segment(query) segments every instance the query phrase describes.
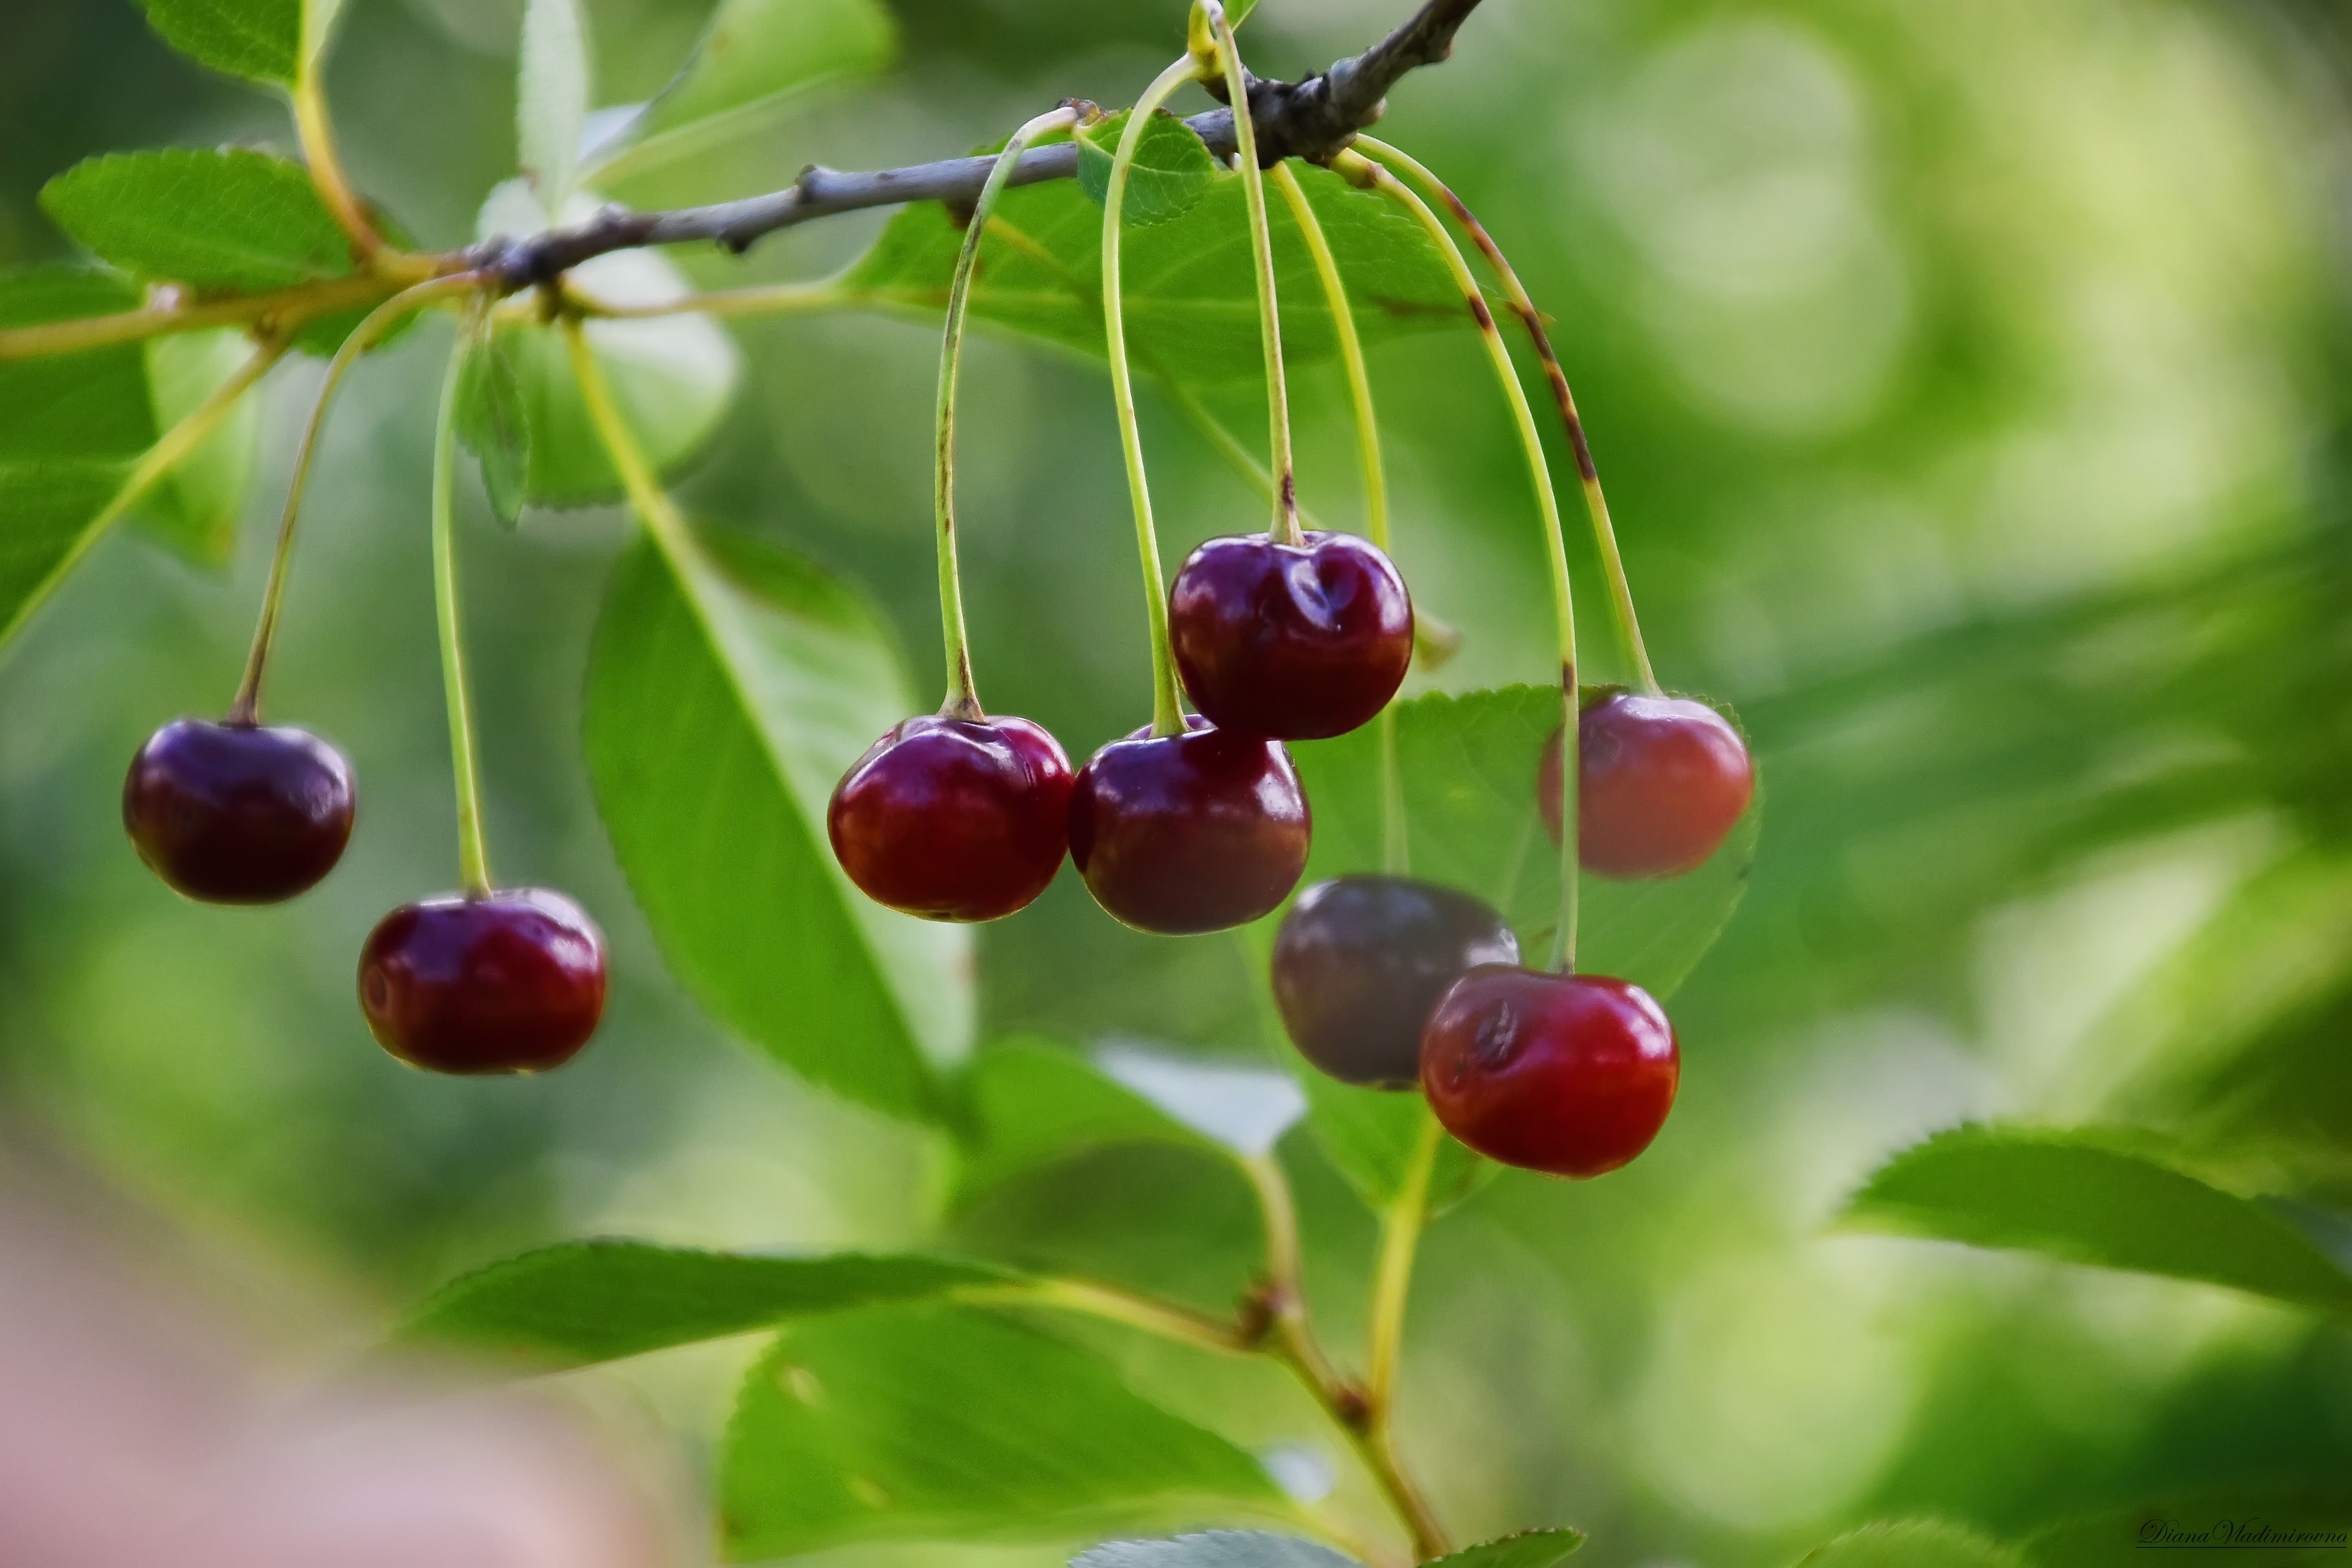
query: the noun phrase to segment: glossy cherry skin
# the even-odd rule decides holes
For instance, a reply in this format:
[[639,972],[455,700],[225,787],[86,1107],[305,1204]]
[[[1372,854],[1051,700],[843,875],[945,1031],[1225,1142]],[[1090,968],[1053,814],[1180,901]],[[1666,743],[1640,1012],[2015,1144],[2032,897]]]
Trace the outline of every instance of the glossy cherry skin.
[[[1580,718],[1579,857],[1583,867],[1605,877],[1626,879],[1682,875],[1711,858],[1748,807],[1754,790],[1754,768],[1744,742],[1733,726],[1713,709],[1693,700],[1615,692],[1585,705]],[[1561,739],[1557,730],[1545,745],[1537,788],[1546,827],[1556,844],[1560,838]]]
[[1651,1144],[1671,1110],[1679,1079],[1678,1048],[1670,1023],[1660,1005],[1642,988],[1622,980],[1489,965],[1470,970],[1447,990],[1425,1026],[1420,1074],[1430,1105],[1448,1131],[1475,1151],[1506,1163],[1569,1177],[1591,1177],[1623,1166]]
[[1288,896],[1306,863],[1310,837],[1310,812],[1287,752],[1279,742],[1219,731],[1195,716],[1184,734],[1154,738],[1146,728],[1100,748],[1079,773],[1070,799],[1069,837],[1071,858],[1098,904],[1129,927],[1161,934],[1192,934],[1235,927],[1269,912]]
[[124,782],[123,823],[142,860],[171,887],[192,899],[224,904],[266,904],[291,898],[319,882],[336,865],[352,832],[356,804],[349,763],[335,749],[304,730],[181,719],[157,731],[134,756]]
[[375,1039],[392,1055],[417,1068],[454,1074],[523,1073],[553,1068],[570,1059],[590,1038],[601,1016],[607,984],[604,938],[584,912],[568,898],[550,890],[524,889],[478,897],[446,896],[396,908],[377,925],[363,946],[358,977],[360,1002]]
[[1308,531],[1303,546],[1282,545],[1264,534],[1211,539],[1191,553],[1176,578],[1170,602],[1170,637],[1184,688],[1202,715],[1221,730],[1282,739],[1326,738],[1350,731],[1376,715],[1396,692],[1411,663],[1414,616],[1405,584],[1389,557],[1364,539],[1343,533]]
[[1272,987],[1286,1032],[1302,1055],[1320,1070],[1343,1082],[1391,1089],[1412,1088],[1418,1081],[1423,1028],[1444,990],[1463,973],[1479,964],[1516,964],[1520,954],[1516,936],[1498,913],[1474,896],[1423,881],[1359,874],[1319,882],[1304,890],[1282,921],[1272,955]]
[[836,858],[856,885],[877,902],[925,919],[975,922],[1001,918],[1025,907],[1050,883],[1066,853],[1072,772],[1065,752],[1045,729],[1020,717],[970,721],[940,715],[908,719],[881,737],[845,775],[832,796],[826,825]]

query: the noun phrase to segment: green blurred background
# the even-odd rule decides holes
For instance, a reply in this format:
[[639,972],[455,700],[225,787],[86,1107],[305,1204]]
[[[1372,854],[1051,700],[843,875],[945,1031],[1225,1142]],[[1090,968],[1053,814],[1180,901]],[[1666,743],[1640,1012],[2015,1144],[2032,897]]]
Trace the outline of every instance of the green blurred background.
[[[2070,1513],[2237,1484],[2338,1481],[2352,1468],[2352,1342],[2341,1329],[2216,1289],[1823,1230],[1839,1200],[1888,1152],[1968,1116],[2136,1121],[2174,1133],[2225,1181],[2352,1206],[2352,566],[2346,525],[2347,23],[2320,1],[1997,0],[1936,7],[1878,0],[1486,0],[1447,63],[1400,86],[1382,130],[1454,181],[1557,319],[1664,680],[1735,703],[1758,742],[1770,807],[1746,906],[1675,1006],[1686,1061],[1682,1104],[1651,1154],[1591,1186],[1507,1174],[1428,1239],[1401,1411],[1407,1451],[1465,1536],[1562,1521],[1591,1530],[1592,1567],[1776,1564],[1853,1520],[1931,1512],[2009,1534]],[[176,900],[141,868],[118,827],[121,768],[157,722],[224,706],[236,675],[312,361],[272,375],[264,465],[234,571],[207,576],[122,533],[106,542],[0,664],[0,1086],[9,1109],[268,1281],[292,1362],[327,1364],[446,1274],[533,1242],[596,1232],[761,1248],[906,1244],[940,1226],[944,1148],[801,1089],[702,1022],[667,977],[604,841],[576,753],[586,636],[626,521],[616,510],[533,513],[507,533],[468,484],[462,535],[494,849],[502,875],[574,891],[614,939],[615,991],[599,1043],[560,1076],[504,1083],[426,1079],[374,1049],[352,999],[353,953],[384,909],[454,881],[453,821],[426,562],[425,464],[440,328],[364,365],[325,445],[274,676],[275,708],[345,745],[363,784],[362,826],[341,874],[290,909],[221,912]],[[1086,752],[1147,716],[1147,665],[1111,405],[1098,367],[982,333],[964,372],[966,582],[984,695]],[[739,324],[747,393],[687,487],[701,509],[782,540],[861,583],[891,614],[924,688],[937,659],[927,467],[936,327],[847,314]],[[1176,0],[898,0],[901,65],[809,104],[754,146],[615,193],[654,205],[774,189],[809,161],[856,168],[961,151],[1067,95],[1126,103],[1181,42]],[[1421,602],[1466,633],[1444,689],[1546,678],[1545,589],[1523,468],[1476,345],[1453,332],[1376,353],[1403,563]],[[121,145],[291,141],[278,105],[171,56],[127,0],[47,0],[0,9],[0,261],[61,254],[34,193],[77,157]],[[331,81],[352,174],[431,247],[463,243],[485,193],[512,170],[514,0],[350,0]],[[1231,939],[1150,940],[1115,927],[1071,876],[980,942],[988,1029],[1139,1037],[1230,1056],[1261,1052],[1250,980]],[[954,1246],[1123,1278],[1217,1305],[1240,1288],[1257,1241],[1245,1192],[1180,1155],[1125,1152],[1035,1179],[953,1224]],[[1139,1380],[1264,1447],[1329,1445],[1280,1373],[1121,1344]],[[1258,521],[1249,493],[1149,390],[1143,405],[1168,555]],[[678,1352],[581,1380],[588,1395],[707,1446],[747,1346]],[[1372,1226],[1304,1137],[1286,1148],[1308,1219],[1310,1286],[1340,1343],[1354,1332]],[[698,0],[591,0],[604,103],[651,93],[700,28]],[[1257,69],[1294,76],[1360,47],[1399,17],[1402,0],[1267,0],[1251,29]],[[816,276],[855,255],[882,220],[864,214],[680,264],[702,283]],[[1297,385],[1304,497],[1327,520],[1360,515],[1341,388],[1326,366]],[[1058,1562],[1052,1551],[841,1552],[843,1562]],[[1221,406],[1254,437],[1259,394],[1243,384]]]

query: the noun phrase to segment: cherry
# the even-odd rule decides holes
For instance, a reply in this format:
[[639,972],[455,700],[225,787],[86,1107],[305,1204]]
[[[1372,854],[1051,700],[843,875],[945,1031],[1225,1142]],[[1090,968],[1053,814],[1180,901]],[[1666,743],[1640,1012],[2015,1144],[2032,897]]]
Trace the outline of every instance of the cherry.
[[841,780],[831,799],[826,824],[836,858],[856,886],[878,903],[927,919],[959,921],[992,921],[1022,910],[1051,883],[1067,847],[1072,773],[1065,752],[1045,730],[1024,719],[965,720],[942,714],[908,719],[877,740]]
[[1364,539],[1343,533],[1307,531],[1303,545],[1280,544],[1264,534],[1210,539],[1192,552],[1178,574],[1170,600],[1170,636],[1185,689],[1202,715],[1222,730],[1284,739],[1327,738],[1349,731],[1374,717],[1396,692],[1411,663],[1414,616],[1405,583],[1387,555]]
[[[1603,876],[1622,879],[1680,875],[1695,869],[1713,855],[1745,811],[1753,794],[1754,770],[1744,742],[1731,724],[1714,710],[1697,701],[1613,692],[1584,706],[1580,715],[1579,855],[1582,866]],[[1539,806],[1552,841],[1560,841],[1561,734],[1555,730],[1543,752],[1537,788]]]
[[1659,1131],[1674,1101],[1679,1077],[1678,1047],[1666,1014],[1644,990],[1624,980],[1484,964],[1466,973],[1447,990],[1429,1019],[1423,1039],[1420,1078],[1433,1110],[1450,1133],[1478,1152],[1507,1163],[1570,1177],[1591,1177],[1619,1168],[1644,1151]]
[[390,1054],[414,1066],[441,1072],[468,1074],[531,1072],[561,1066],[584,1045],[597,1026],[605,997],[606,970],[603,936],[572,900],[552,891],[530,888],[475,896],[451,895],[398,907],[375,927],[363,947],[359,972],[360,1001],[373,1036]]
[[1306,863],[1310,836],[1310,813],[1287,752],[1279,742],[1225,731],[1192,716],[1186,733],[1155,738],[1144,728],[1097,751],[1077,775],[1070,801],[1069,840],[1072,858],[1100,906],[1129,926],[1160,934],[1192,934],[1238,926],[1271,911],[1289,894]]
[[354,817],[354,795],[349,763],[334,748],[302,729],[181,719],[158,730],[135,754],[124,781],[123,823],[142,860],[171,887],[192,899],[224,904],[265,904],[289,899],[316,884],[336,865],[349,839]]
[[1302,1054],[1321,1071],[1344,1082],[1402,1090],[1418,1080],[1423,1028],[1444,991],[1464,972],[1479,964],[1514,964],[1519,957],[1517,938],[1498,912],[1473,896],[1429,883],[1383,876],[1356,875],[1318,882],[1302,893],[1282,922],[1273,951],[1272,987],[1286,1032]]

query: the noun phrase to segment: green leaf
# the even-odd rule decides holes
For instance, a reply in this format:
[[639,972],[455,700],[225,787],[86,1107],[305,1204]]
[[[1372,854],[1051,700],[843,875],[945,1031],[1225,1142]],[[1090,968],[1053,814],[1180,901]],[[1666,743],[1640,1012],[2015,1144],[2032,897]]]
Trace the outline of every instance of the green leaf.
[[[589,321],[583,330],[616,400],[646,456],[660,472],[672,475],[699,452],[724,416],[740,380],[741,360],[732,339],[707,316],[677,314],[637,319]],[[589,419],[562,342],[536,321],[502,326],[495,337],[515,377],[525,425],[523,500],[541,506],[576,506],[615,500],[622,488]],[[605,304],[642,306],[669,303],[690,292],[685,279],[667,258],[643,250],[612,253],[572,269],[569,276],[583,295]],[[481,237],[533,232],[546,221],[526,183],[517,179],[494,189],[477,222]],[[469,398],[459,412],[463,426],[479,435],[496,425],[495,414]],[[580,194],[567,205],[563,221],[575,222],[593,214],[595,198]]]
[[1935,1521],[1900,1521],[1867,1525],[1814,1550],[1801,1560],[1800,1568],[2022,1568],[2022,1560],[2011,1550],[1985,1541],[1962,1529]]
[[[1538,814],[1536,783],[1542,748],[1560,721],[1560,698],[1555,687],[1518,686],[1452,696],[1432,693],[1395,707],[1397,741],[1412,875],[1476,894],[1499,909],[1518,933],[1524,952],[1539,961],[1549,947],[1558,907],[1558,857]],[[1634,981],[1663,1000],[1671,995],[1717,939],[1739,901],[1760,824],[1761,797],[1706,865],[1682,878],[1621,883],[1586,875],[1580,881],[1580,968]],[[1293,743],[1292,752],[1315,812],[1315,836],[1301,887],[1343,873],[1377,871],[1381,865],[1379,727],[1370,725],[1335,740]],[[1328,1156],[1375,1208],[1394,1199],[1425,1114],[1418,1097],[1342,1086],[1309,1070],[1301,1071],[1311,1102],[1309,1124]],[[1448,1139],[1431,1188],[1436,1203],[1454,1201],[1492,1171]],[[1279,916],[1250,927],[1244,938],[1264,969]]]
[[1428,1568],[1553,1568],[1580,1548],[1586,1539],[1582,1532],[1564,1526],[1526,1531],[1465,1548],[1435,1560]]
[[660,1349],[769,1328],[790,1318],[937,1297],[961,1287],[1001,1282],[1009,1276],[983,1266],[926,1257],[848,1254],[801,1258],[766,1257],[674,1248],[631,1241],[598,1240],[553,1247],[506,1259],[446,1284],[400,1327],[394,1342],[509,1356],[542,1372],[627,1357]]
[[51,179],[40,191],[40,204],[52,220],[92,253],[138,277],[175,281],[199,289],[263,290],[343,276],[352,269],[349,243],[319,196],[303,165],[248,149],[173,149],[105,154],[86,160]]
[[[136,526],[197,565],[217,568],[227,563],[235,550],[237,524],[257,460],[260,424],[258,403],[249,397],[241,400],[211,435],[172,470],[133,513]],[[224,331],[161,336],[148,341],[144,350],[155,428],[159,434],[177,425],[241,369],[256,350],[245,334]]]
[[993,1044],[973,1057],[962,1082],[970,1112],[957,1188],[960,1204],[1030,1170],[1093,1150],[1125,1143],[1162,1142],[1194,1148],[1213,1147],[1197,1131],[1174,1119],[1139,1093],[1108,1076],[1085,1056],[1032,1037]]
[[1071,1568],[1357,1568],[1355,1561],[1318,1543],[1287,1536],[1249,1531],[1207,1531],[1162,1540],[1110,1542],[1071,1559]]
[[896,31],[890,15],[877,0],[722,0],[697,48],[678,76],[592,159],[592,173],[607,184],[710,149],[766,127],[777,110],[816,86],[882,69],[896,53]]
[[1971,1125],[1944,1132],[1899,1154],[1874,1173],[1841,1218],[1844,1227],[2041,1252],[2070,1261],[2212,1283],[2263,1296],[2336,1310],[2352,1310],[2352,1278],[2298,1227],[2258,1203],[2216,1188],[2158,1158],[2145,1135],[2097,1129],[2050,1130]]
[[725,1552],[735,1562],[785,1556],[849,1542],[890,1540],[1045,1540],[1217,1509],[1282,1510],[1284,1497],[1253,1458],[1223,1438],[1145,1401],[1091,1353],[990,1312],[932,1305],[875,1309],[792,1324],[745,1382],[721,1458],[719,1489]]
[[250,79],[290,87],[296,79],[303,50],[303,0],[142,0],[151,26],[172,47],[214,69]]
[[895,1116],[927,1117],[940,1109],[935,1070],[967,1049],[973,1006],[969,931],[884,910],[855,890],[830,853],[824,816],[835,783],[874,740],[917,709],[886,631],[867,605],[795,555],[740,536],[712,535],[688,567],[642,542],[619,562],[591,650],[584,729],[588,767],[614,849],[674,972],[714,1016],[812,1081]]
[[[1125,234],[1122,275],[1129,350],[1139,369],[1192,383],[1253,377],[1263,374],[1255,277],[1243,192],[1237,180],[1218,180],[1182,214]],[[1006,190],[982,247],[968,309],[977,317],[1098,358],[1105,351],[1101,310],[1101,209],[1075,181],[1053,181]],[[1368,346],[1414,332],[1473,326],[1451,274],[1420,226],[1385,199],[1316,167],[1296,171],[1336,253],[1361,337]],[[902,211],[840,281],[850,299],[882,309],[941,311],[963,233],[940,203],[919,203]],[[1337,342],[1321,286],[1285,203],[1270,204],[1286,357],[1300,365],[1336,356]]]
[[[89,542],[94,522],[112,500],[134,462],[157,438],[143,353],[131,343],[0,363],[0,641],[15,635]],[[136,309],[140,291],[118,275],[59,267],[43,267],[0,276],[0,328],[28,326]]]
[[549,214],[561,212],[571,194],[591,98],[593,71],[585,20],[577,0],[530,0],[523,19],[519,65],[517,125],[520,168]]
[[527,498],[531,448],[531,431],[520,380],[515,365],[516,339],[499,336],[478,345],[469,354],[461,374],[457,413],[459,436],[479,461],[484,486],[498,518],[509,528],[517,523]]
[[[348,276],[354,270],[348,240],[320,198],[304,165],[248,149],[163,149],[108,154],[86,160],[51,179],[40,191],[40,205],[58,226],[98,257],[142,279],[173,282],[206,291],[246,292],[282,289]],[[296,336],[296,346],[311,353],[331,354],[366,310],[356,309],[309,321]],[[379,212],[377,226],[397,244],[405,240],[399,226]]]
[[[1219,180],[1236,177],[1223,169],[1196,133],[1180,119],[1162,111],[1154,115],[1141,135],[1129,172],[1121,216],[1126,226],[1148,226],[1180,216],[1204,197]],[[1117,146],[1131,112],[1121,110],[1076,132],[1078,184],[1098,206],[1106,201]]]

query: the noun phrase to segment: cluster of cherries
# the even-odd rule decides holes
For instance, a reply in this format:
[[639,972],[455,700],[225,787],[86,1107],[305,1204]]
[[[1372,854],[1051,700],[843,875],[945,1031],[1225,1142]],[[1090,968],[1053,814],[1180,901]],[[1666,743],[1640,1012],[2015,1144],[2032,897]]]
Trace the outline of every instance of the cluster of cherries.
[[[923,918],[970,922],[1008,916],[1039,896],[1068,854],[1100,906],[1130,927],[1168,935],[1223,930],[1267,915],[1291,895],[1307,858],[1311,813],[1283,742],[1342,735],[1375,717],[1401,686],[1412,655],[1413,613],[1402,578],[1382,551],[1350,534],[1309,531],[1295,545],[1264,534],[1212,539],[1189,557],[1169,595],[1170,647],[1197,714],[1176,734],[1139,730],[1102,748],[1075,774],[1053,736],[1031,721],[950,710],[906,721],[877,741],[835,788],[827,818],[832,844],[850,879],[878,902]],[[1514,933],[1496,910],[1461,891],[1398,877],[1346,876],[1307,889],[1284,920],[1274,952],[1273,986],[1289,1037],[1315,1067],[1349,1084],[1423,1089],[1446,1129],[1479,1152],[1513,1164],[1578,1177],[1616,1169],[1648,1146],[1670,1109],[1678,1079],[1677,1046],[1664,1011],[1643,989],[1621,980],[1521,968]],[[1694,701],[1610,692],[1582,710],[1580,725],[1580,860],[1617,879],[1680,875],[1707,860],[1748,806],[1754,778],[1744,743],[1722,716]],[[1535,772],[1547,827],[1559,839],[1562,748],[1557,733]]]
[[[375,1038],[394,1056],[418,1068],[460,1074],[529,1072],[562,1065],[587,1042],[601,1016],[607,983],[602,934],[575,902],[549,889],[518,889],[431,899],[396,908],[376,925],[362,950],[358,984],[361,1005]],[[124,824],[142,859],[170,886],[190,898],[216,904],[259,905],[288,900],[320,882],[339,861],[353,828],[356,799],[350,764],[334,748],[301,728],[265,725],[235,712],[226,721],[175,720],[151,737],[131,762],[122,795]]]

